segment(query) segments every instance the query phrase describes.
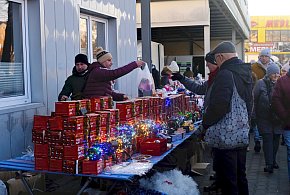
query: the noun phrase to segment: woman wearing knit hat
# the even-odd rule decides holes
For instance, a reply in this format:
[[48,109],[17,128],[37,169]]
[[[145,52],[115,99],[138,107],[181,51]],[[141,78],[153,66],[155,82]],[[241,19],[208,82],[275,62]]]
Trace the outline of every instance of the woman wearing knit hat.
[[89,65],[87,56],[84,54],[79,54],[75,56],[75,66],[74,66],[72,71],[72,75],[67,78],[61,92],[60,93],[58,97],[58,101],[64,101],[69,99],[70,95],[72,100],[78,100],[83,98],[82,91],[86,81],[88,73],[88,67]]
[[135,69],[139,68],[146,63],[140,60],[132,62],[122,67],[115,69],[111,69],[113,64],[112,59],[112,55],[101,47],[100,46],[97,50],[96,58],[97,56],[97,62],[92,63],[89,67],[89,74],[87,82],[85,87],[83,91],[85,98],[89,98],[103,96],[112,96],[114,101],[122,101],[128,99],[126,95],[121,93],[116,93],[112,88],[112,81],[121,77],[129,73]]
[[289,61],[283,65],[281,69],[281,76],[282,76],[286,75],[290,68],[290,61]]
[[276,154],[278,150],[280,137],[281,133],[281,124],[277,123],[273,120],[273,112],[271,106],[272,93],[274,86],[276,82],[280,76],[280,70],[277,64],[270,62],[266,70],[266,74],[264,78],[257,81],[257,83],[254,88],[254,112],[256,116],[256,120],[259,131],[262,136],[263,142],[263,148],[266,167],[264,168],[264,172],[273,173],[273,169],[278,169],[279,167],[276,161]]

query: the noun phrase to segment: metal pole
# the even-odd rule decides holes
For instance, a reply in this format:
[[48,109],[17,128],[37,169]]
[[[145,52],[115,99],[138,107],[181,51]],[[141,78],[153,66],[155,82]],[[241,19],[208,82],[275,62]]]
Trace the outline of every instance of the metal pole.
[[150,0],[141,0],[141,26],[142,52],[142,60],[146,62],[147,62],[150,72],[152,72],[152,68],[151,51],[151,19],[150,4]]

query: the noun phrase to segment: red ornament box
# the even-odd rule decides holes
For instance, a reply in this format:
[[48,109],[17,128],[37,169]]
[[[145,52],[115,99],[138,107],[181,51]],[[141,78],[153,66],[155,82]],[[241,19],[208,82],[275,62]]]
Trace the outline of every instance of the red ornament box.
[[114,125],[118,123],[120,120],[119,114],[120,116],[119,111],[119,109],[106,109],[103,111],[107,111],[111,113],[110,118],[110,119],[109,123]]
[[100,115],[100,122],[99,126],[102,127],[104,127],[109,126],[111,117],[111,112],[107,111],[96,111],[96,113]]
[[76,114],[80,116],[81,115],[85,115],[83,114],[90,113],[91,111],[91,104],[89,99],[84,99],[80,100],[77,100],[76,113]]
[[48,170],[49,168],[49,159],[45,157],[46,158],[40,157],[42,158],[36,157],[35,158],[35,170]]
[[149,138],[140,143],[140,152],[141,154],[145,154],[155,156],[159,156],[166,152],[167,148],[167,140],[165,139]]
[[48,144],[41,144],[35,143],[34,146],[34,156],[37,157],[44,158],[48,158],[49,148]]
[[48,124],[49,116],[34,115],[33,128],[33,130],[38,131],[47,130],[48,128]]
[[84,160],[82,162],[82,174],[92,174],[96,175],[102,172],[103,170],[103,168],[104,164],[102,159],[96,161]]
[[120,119],[122,121],[126,121],[126,120],[131,118],[135,116],[134,103],[135,102],[129,101],[119,101],[121,102],[116,102],[116,109],[119,109]]
[[78,174],[82,172],[82,161],[78,160],[63,160],[63,167],[62,171],[65,173],[74,174]]
[[62,157],[66,160],[79,160],[84,159],[85,155],[85,148],[83,144],[79,144],[81,145],[68,146],[64,146],[64,157]]
[[49,162],[49,171],[62,172],[63,164],[63,160],[61,159],[50,159]]
[[58,116],[74,116],[76,115],[77,103],[79,102],[75,101],[64,101],[62,102],[55,102],[55,115]]

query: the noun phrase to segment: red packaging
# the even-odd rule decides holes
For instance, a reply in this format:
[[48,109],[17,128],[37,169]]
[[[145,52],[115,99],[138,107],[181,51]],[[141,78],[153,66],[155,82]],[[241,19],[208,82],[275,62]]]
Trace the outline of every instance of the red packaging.
[[116,109],[119,109],[120,116],[120,120],[122,121],[126,121],[126,120],[131,118],[135,116],[134,103],[135,102],[129,101],[123,101],[119,102],[116,102]]
[[39,131],[35,131],[33,128],[32,133],[32,142],[34,143],[43,144],[48,142],[47,133],[47,131],[45,130]]
[[92,98],[90,99],[91,105],[91,109],[90,107],[91,112],[93,112],[101,110],[101,98]]
[[82,165],[81,167],[82,161],[80,160],[63,160],[63,172],[65,173],[74,174],[78,174],[82,172]]
[[120,118],[119,109],[106,109],[103,111],[107,111],[111,112],[110,119],[110,124],[114,124],[114,125],[119,122]]
[[49,150],[48,144],[36,144],[38,143],[34,144],[34,155],[35,157],[44,158],[48,158]]
[[106,157],[108,158],[103,160],[104,164],[104,169],[107,167],[109,167],[113,165],[112,157],[110,156],[108,157]]
[[82,162],[82,174],[92,174],[96,175],[102,172],[103,170],[103,164],[104,164],[102,159],[96,161],[84,160]]
[[50,145],[49,148],[49,155],[51,159],[63,159],[63,154],[64,150],[63,146],[59,145]]
[[144,108],[148,108],[150,105],[150,97],[141,97],[137,99],[141,99],[142,101],[142,107]]
[[53,130],[51,131],[58,130],[62,130],[64,129],[63,124],[63,118],[61,116],[57,116],[55,117],[50,117],[48,123],[49,121],[49,130]]
[[61,159],[50,159],[49,162],[49,171],[62,172],[63,164],[63,160]]
[[135,115],[137,116],[141,114],[142,114],[143,110],[143,104],[141,99],[136,99],[134,100],[135,110]]
[[84,99],[80,100],[77,100],[76,113],[77,115],[82,116],[80,115],[85,115],[86,113],[90,113],[91,111],[91,106],[90,99]]
[[96,128],[100,126],[100,116],[101,118],[100,114],[92,113],[88,113],[90,114],[86,114],[85,123],[85,127],[86,127],[90,130],[92,131],[97,129]]
[[73,116],[69,117],[63,118],[63,129],[66,130],[79,131],[83,131],[84,127],[84,116]]
[[62,145],[63,141],[62,143],[63,139],[62,141],[63,133],[62,135],[63,131],[49,131],[47,136],[48,142],[49,144],[54,145]]
[[75,116],[76,114],[77,101],[63,101],[61,102],[55,102],[55,115],[58,116]]
[[66,131],[65,133],[64,131],[63,140],[63,144],[68,146],[83,144],[84,142],[84,134],[82,133],[75,134],[75,133],[70,131]]
[[33,128],[36,131],[40,131],[49,129],[48,128],[48,122],[49,116],[34,115]]
[[101,106],[101,110],[110,109],[114,108],[113,107],[113,100],[111,96],[102,96],[100,97],[102,102]]
[[188,111],[186,112],[190,111],[190,105],[189,107],[190,103],[189,105],[190,97],[191,96],[185,96],[185,111]]
[[148,138],[137,136],[135,140],[135,143],[134,142],[133,145],[135,144],[135,147],[136,152],[140,152],[140,146],[143,141],[147,139]]
[[157,106],[161,105],[161,97],[157,97],[159,96],[155,97],[151,96],[150,99],[150,106]]
[[100,125],[101,127],[108,126],[110,123],[111,116],[111,112],[107,111],[96,111],[96,113],[100,115]]
[[35,160],[35,170],[48,170],[49,168],[49,162],[48,158],[40,158],[36,157]]
[[67,160],[79,160],[84,159],[85,149],[84,145],[82,144],[80,145],[68,146],[64,146],[64,159]]
[[143,154],[151,155],[155,156],[159,156],[163,154],[167,149],[167,141],[166,139],[152,138],[148,138],[141,143],[143,144],[140,144],[140,153]]

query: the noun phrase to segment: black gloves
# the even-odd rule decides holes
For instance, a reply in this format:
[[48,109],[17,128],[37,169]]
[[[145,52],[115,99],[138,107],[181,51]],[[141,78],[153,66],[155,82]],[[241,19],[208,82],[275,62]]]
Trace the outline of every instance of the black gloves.
[[182,76],[179,72],[177,73],[172,73],[173,76],[171,78],[173,81],[178,80],[178,81],[182,81],[184,78],[183,74]]

